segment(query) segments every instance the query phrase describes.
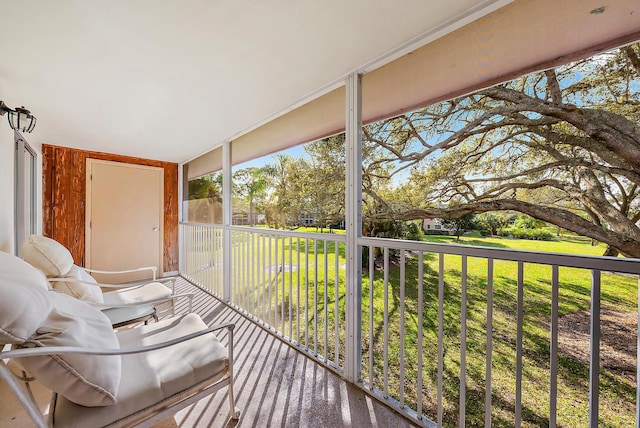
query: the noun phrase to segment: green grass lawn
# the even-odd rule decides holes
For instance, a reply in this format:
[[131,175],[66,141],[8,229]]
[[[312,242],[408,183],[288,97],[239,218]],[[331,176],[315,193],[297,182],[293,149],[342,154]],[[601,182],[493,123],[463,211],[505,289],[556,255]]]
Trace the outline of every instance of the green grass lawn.
[[[264,262],[246,265],[241,278],[234,279],[234,300],[242,300],[244,307],[267,321],[288,336],[342,366],[344,357],[345,315],[344,244],[313,245],[312,241],[288,237],[278,242],[265,240],[236,243],[236,256],[246,260],[265,259],[270,251],[279,255],[265,264],[276,266],[291,262],[298,267],[290,271],[265,270]],[[407,253],[404,289],[401,284],[398,264],[391,260],[386,291],[389,318],[384,325],[385,284],[383,270],[376,270],[371,289],[367,266],[363,266],[362,295],[362,378],[380,390],[385,390],[384,361],[388,362],[386,390],[390,396],[397,398],[402,394],[406,405],[415,410],[420,400],[424,415],[436,419],[438,304],[438,255],[423,254],[423,348],[418,350],[418,271],[420,259],[417,254]],[[559,308],[561,318],[558,387],[558,426],[575,427],[588,425],[588,324],[586,339],[574,325],[563,326],[563,321],[584,315],[589,309],[591,272],[561,268]],[[524,426],[547,426],[549,421],[549,368],[551,293],[551,267],[525,263],[524,268],[523,380],[522,397]],[[492,420],[493,426],[505,427],[514,425],[517,280],[517,262],[494,261]],[[487,296],[487,260],[469,257],[467,271],[467,356],[466,421],[468,426],[484,426]],[[457,426],[459,409],[461,305],[461,257],[444,256],[444,426]],[[635,374],[614,368],[601,368],[600,426],[633,426],[635,418]],[[590,241],[572,237],[545,242],[492,237],[464,236],[459,240],[446,236],[427,236],[426,241],[547,252],[599,255],[606,249],[602,245],[592,246]],[[602,273],[602,311],[637,314],[637,278]],[[418,352],[423,355],[422,390],[417,390]],[[401,356],[404,356],[405,386],[401,393],[399,376]],[[603,354],[618,346],[603,335]],[[403,320],[405,330],[404,343],[401,347],[400,326]],[[614,315],[611,331],[623,331],[626,326],[617,327]],[[621,353],[634,360],[634,349]],[[374,297],[373,310],[368,307],[371,291]],[[373,331],[369,331],[369,314],[373,316]],[[374,378],[369,380],[369,369],[373,364]],[[631,329],[630,343],[635,343],[636,338]],[[375,351],[373,360],[369,359],[369,349]],[[269,302],[252,307],[250,302]]]
[[550,241],[544,241],[520,239],[501,237],[481,237],[476,232],[462,236],[458,239],[454,236],[446,236],[426,235],[423,241],[428,242],[491,247],[533,251],[591,255],[599,256],[603,254],[606,249],[606,245],[601,243],[592,246],[589,238],[571,236],[567,237],[555,238]]

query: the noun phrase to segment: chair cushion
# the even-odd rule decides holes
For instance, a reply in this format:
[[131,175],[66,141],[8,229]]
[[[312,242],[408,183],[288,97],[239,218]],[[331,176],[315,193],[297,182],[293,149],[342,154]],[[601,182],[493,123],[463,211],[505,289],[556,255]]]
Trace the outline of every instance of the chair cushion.
[[168,297],[172,294],[170,289],[162,284],[157,282],[154,282],[143,285],[130,288],[107,292],[103,293],[103,304],[114,305],[147,301],[152,299]]
[[61,277],[67,275],[73,265],[73,258],[68,249],[61,244],[54,240],[43,236],[35,235],[30,235],[23,243],[21,249],[24,260],[43,272],[48,277]]
[[[22,367],[36,377],[41,384],[74,402],[86,406],[105,406],[113,404],[120,383],[121,369],[121,356],[100,356],[80,354],[62,354],[58,355],[15,359]],[[106,316],[86,303],[56,291],[48,291],[51,310],[34,334],[21,345],[17,346],[23,348],[61,346],[85,347],[95,349],[119,349],[119,344],[110,322]]]
[[53,281],[51,284],[54,289],[63,293],[84,301],[91,303],[104,303],[103,294],[101,289],[97,284],[96,280],[88,273],[83,268],[73,265],[68,273],[65,277],[74,278],[83,281],[92,283],[97,285],[86,284],[70,281]]
[[39,326],[43,323],[51,309],[48,297],[48,282],[41,272],[19,258],[7,253],[0,252],[0,344],[18,344],[22,343],[33,334]]
[[[150,352],[122,356],[122,377],[116,397],[116,404],[106,407],[91,409],[77,405],[66,399],[58,399],[54,411],[55,425],[66,426],[103,426],[116,421],[121,421],[135,412],[143,412],[150,407],[178,394],[185,393],[194,386],[204,381],[212,383],[224,377],[228,367],[228,354],[226,349],[212,333],[170,347]],[[181,317],[169,319],[116,333],[122,349],[159,343],[204,329],[206,325],[195,313]]]

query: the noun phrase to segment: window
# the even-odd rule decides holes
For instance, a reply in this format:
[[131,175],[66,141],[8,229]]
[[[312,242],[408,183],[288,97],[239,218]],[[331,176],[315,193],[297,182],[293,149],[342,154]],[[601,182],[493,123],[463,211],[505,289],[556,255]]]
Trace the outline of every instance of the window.
[[36,234],[36,154],[19,133],[15,133],[15,145],[16,147],[15,158],[15,241],[16,255],[21,256],[21,245],[29,234]]

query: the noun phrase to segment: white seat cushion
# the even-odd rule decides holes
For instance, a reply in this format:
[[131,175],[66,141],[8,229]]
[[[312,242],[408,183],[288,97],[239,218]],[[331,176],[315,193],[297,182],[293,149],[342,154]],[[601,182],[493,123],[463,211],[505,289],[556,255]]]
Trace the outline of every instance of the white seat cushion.
[[72,278],[91,283],[96,285],[81,283],[70,281],[53,281],[51,284],[54,289],[63,293],[84,301],[91,303],[96,303],[100,304],[104,302],[102,290],[97,284],[96,280],[83,269],[75,265],[74,264],[66,276],[67,277]]
[[0,344],[18,344],[22,343],[33,334],[46,318],[52,308],[48,298],[48,287],[46,278],[41,272],[19,258],[7,253],[0,252]]
[[[228,351],[220,343],[214,334],[210,333],[177,345],[151,352],[122,356],[122,377],[114,405],[98,408],[89,408],[77,405],[59,396],[54,412],[55,426],[104,426],[125,418],[129,415],[168,399],[203,381],[214,382],[226,375],[228,366]],[[182,317],[169,319],[117,333],[121,348],[127,348],[154,344],[205,329],[207,325],[195,314],[189,314]]]
[[[121,371],[121,356],[92,356],[74,353],[16,359],[16,361],[30,373],[43,385],[77,403],[87,406],[104,406],[113,404],[120,381]],[[13,346],[27,348],[61,346],[84,347],[95,349],[119,349],[119,344],[109,319],[101,312],[93,308],[86,303],[64,294],[54,291],[48,291],[51,310],[33,335],[22,344]]]
[[170,289],[162,284],[157,282],[153,282],[144,285],[121,290],[111,291],[103,293],[103,303],[109,305],[114,305],[147,301],[152,299],[168,297],[172,294]]
[[35,235],[30,235],[24,242],[21,247],[23,259],[41,271],[49,278],[66,276],[73,266],[73,258],[68,249],[61,244],[54,240],[43,236]]
[[[107,316],[76,299],[54,291],[48,291],[47,280],[42,272],[15,256],[0,251],[0,343],[11,344],[16,347],[65,346],[91,346],[99,348],[118,348],[118,343]],[[77,402],[90,406],[113,404],[121,375],[119,356],[103,357],[89,357],[77,354],[66,354],[62,356],[48,356],[24,358],[15,360],[37,378],[45,386],[64,395]]]

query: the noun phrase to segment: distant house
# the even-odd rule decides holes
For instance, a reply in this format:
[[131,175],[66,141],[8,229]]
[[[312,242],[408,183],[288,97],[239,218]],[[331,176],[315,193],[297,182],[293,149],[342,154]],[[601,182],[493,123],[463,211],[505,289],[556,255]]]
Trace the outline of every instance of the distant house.
[[429,219],[423,219],[422,225],[423,229],[427,231],[428,232],[432,230],[445,232],[449,233],[453,233],[455,231],[454,230],[442,225],[440,219],[433,219],[427,218]]
[[316,223],[316,215],[312,214],[305,213],[298,216],[298,223],[299,225],[308,226],[315,225]]
[[[232,216],[232,225],[251,225],[251,220],[249,214],[244,212],[234,212]],[[253,225],[266,224],[266,215],[261,213],[253,213]]]

